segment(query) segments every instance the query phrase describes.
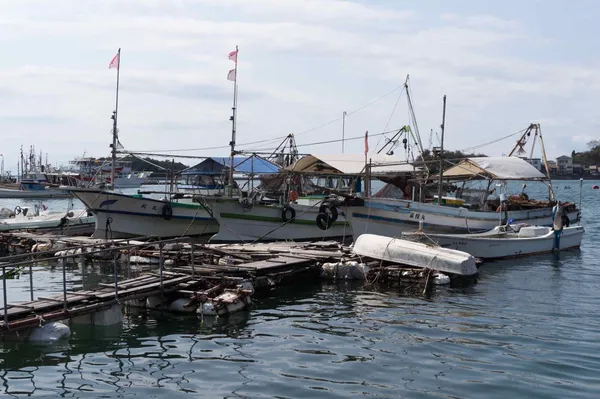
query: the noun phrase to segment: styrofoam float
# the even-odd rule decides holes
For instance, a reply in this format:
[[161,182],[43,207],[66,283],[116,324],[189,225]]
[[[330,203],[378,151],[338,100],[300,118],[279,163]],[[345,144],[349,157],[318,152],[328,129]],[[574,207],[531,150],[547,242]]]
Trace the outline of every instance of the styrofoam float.
[[460,275],[472,275],[477,273],[477,269],[474,257],[469,254],[464,252],[410,241],[371,234],[364,234],[359,236],[354,245],[353,249],[356,254],[363,256],[415,267],[426,268],[448,273]]
[[68,338],[71,334],[70,328],[66,325],[60,322],[50,322],[43,325],[32,330],[28,338],[31,342],[53,342],[64,338]]

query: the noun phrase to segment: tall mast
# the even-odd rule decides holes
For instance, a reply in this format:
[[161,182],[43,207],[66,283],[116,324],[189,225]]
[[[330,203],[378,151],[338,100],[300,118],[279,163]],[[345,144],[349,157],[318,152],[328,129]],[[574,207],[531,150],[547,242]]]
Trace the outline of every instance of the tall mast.
[[440,159],[439,164],[439,177],[438,198],[438,205],[442,205],[443,178],[443,152],[445,124],[446,106],[446,95],[444,95],[443,100],[443,115],[441,127],[440,153],[439,154]]
[[120,70],[120,60],[121,48],[119,48],[117,55],[113,59],[109,65],[109,69],[112,68],[117,68],[116,87],[116,92],[115,109],[112,114],[113,124],[113,134],[111,148],[111,155],[112,159],[111,166],[111,175],[110,186],[114,191],[115,171],[116,157],[118,138],[118,131],[117,127],[118,113],[119,88]]
[[235,65],[233,70],[230,70],[228,74],[228,80],[232,80],[234,83],[234,92],[233,97],[232,116],[229,118],[232,122],[232,134],[230,143],[231,151],[230,157],[229,178],[229,184],[230,188],[229,193],[229,197],[233,197],[234,177],[234,158],[235,154],[236,132],[237,106],[237,86],[238,46],[236,45],[235,51],[229,54],[229,59],[234,61]]

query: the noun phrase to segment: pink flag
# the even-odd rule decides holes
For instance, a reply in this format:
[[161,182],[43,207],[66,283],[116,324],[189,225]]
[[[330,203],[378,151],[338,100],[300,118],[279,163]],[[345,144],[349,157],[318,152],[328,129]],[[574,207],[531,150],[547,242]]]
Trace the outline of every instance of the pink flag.
[[234,61],[236,64],[237,62],[238,49],[234,51],[229,53],[228,59]]
[[120,53],[117,53],[114,57],[109,64],[109,69],[110,69],[114,68],[119,69],[119,63]]
[[365,155],[367,155],[369,150],[368,139],[368,129],[365,134],[365,140],[364,145],[365,149],[364,151]]
[[229,71],[227,76],[227,80],[234,81],[236,81],[236,71],[237,70],[233,69]]

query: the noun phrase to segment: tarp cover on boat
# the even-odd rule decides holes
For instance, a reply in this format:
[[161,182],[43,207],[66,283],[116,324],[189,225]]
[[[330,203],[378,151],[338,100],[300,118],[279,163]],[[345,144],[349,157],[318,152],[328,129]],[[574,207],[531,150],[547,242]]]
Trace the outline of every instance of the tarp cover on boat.
[[[279,169],[279,166],[257,155],[253,155],[248,157],[234,157],[234,169],[236,173],[252,174],[265,174],[278,173]],[[208,157],[203,161],[196,165],[190,170],[183,172],[183,175],[208,174],[213,174],[217,175],[221,174],[222,170],[229,167],[231,159],[228,157]]]
[[443,178],[454,178],[458,179],[467,178],[489,178],[501,180],[535,180],[546,179],[545,175],[525,160],[515,157],[475,157],[466,159],[444,171]]
[[[365,159],[364,155],[360,154],[334,154],[332,155],[308,155],[301,158],[294,164],[284,169],[288,171],[311,173],[333,174],[356,175],[364,173]],[[411,173],[420,170],[409,164],[400,164],[399,160],[391,156],[380,154],[367,155],[367,159],[371,162],[371,175],[386,175],[404,173]]]

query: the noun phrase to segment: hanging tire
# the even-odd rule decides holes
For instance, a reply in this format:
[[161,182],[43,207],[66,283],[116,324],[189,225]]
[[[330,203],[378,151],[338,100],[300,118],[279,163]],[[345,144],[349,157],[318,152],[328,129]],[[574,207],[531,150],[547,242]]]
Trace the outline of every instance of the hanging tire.
[[320,207],[319,209],[319,213],[324,213],[329,215],[330,223],[329,221],[329,226],[331,226],[331,224],[337,220],[338,216],[338,212],[336,207],[332,204],[328,202],[324,202]]
[[286,223],[294,221],[296,217],[296,213],[295,209],[287,205],[283,207],[282,212],[281,218],[284,223]]
[[328,230],[331,226],[333,223],[331,220],[329,213],[319,212],[316,218],[316,223],[320,230]]
[[171,219],[173,215],[173,211],[171,203],[165,203],[162,208],[162,213],[161,211],[162,216],[165,220],[169,220]]

